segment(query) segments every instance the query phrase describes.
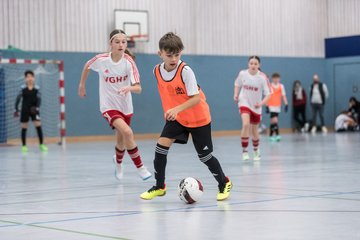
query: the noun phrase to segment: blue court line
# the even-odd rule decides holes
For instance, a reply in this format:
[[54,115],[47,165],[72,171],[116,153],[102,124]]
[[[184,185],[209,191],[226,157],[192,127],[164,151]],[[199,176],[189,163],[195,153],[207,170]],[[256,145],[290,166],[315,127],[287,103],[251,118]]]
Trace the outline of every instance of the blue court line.
[[[28,223],[16,224],[6,225],[0,226],[0,228],[6,227],[23,226],[35,225],[52,223],[56,223],[73,221],[86,220],[102,218],[116,217],[121,216],[126,216],[139,214],[144,213],[141,211],[134,211],[132,212],[120,214],[105,215],[101,216],[85,217],[77,218],[73,218],[58,220],[49,221],[41,222],[34,222]],[[0,221],[2,221],[1,219]]]
[[[101,234],[94,233],[81,231],[72,230],[68,229],[52,227],[35,225],[33,224],[28,224],[27,226],[39,228],[50,230],[52,230],[69,233],[74,233],[88,236],[104,238],[110,239],[125,240],[129,240],[131,239],[121,237],[105,235]],[[19,222],[7,221],[0,220],[0,222],[6,222],[19,225],[21,225],[23,224]]]
[[[39,203],[46,202],[62,201],[69,200],[73,200],[90,198],[111,197],[116,196],[116,194],[106,194],[102,195],[85,196],[77,197],[62,198],[54,199],[36,200],[28,201],[14,202],[4,203],[0,203],[0,206],[8,205],[25,204]],[[323,192],[331,194],[336,194],[339,192],[329,191],[324,191],[310,190],[298,189],[278,188],[269,188],[272,189],[284,189],[294,191],[302,191],[319,192]],[[246,186],[240,186],[243,188],[253,188],[268,189],[268,187],[264,187]],[[279,194],[271,193],[257,193],[260,194],[278,195]],[[238,191],[238,192],[256,193],[258,192],[248,191]],[[283,195],[294,196],[298,196],[300,195],[289,194],[285,194]],[[129,192],[126,194],[136,194],[139,192]],[[211,190],[216,188],[207,188]],[[233,192],[237,192],[237,191],[233,191]]]
[[59,201],[68,200],[74,200],[88,198],[94,198],[107,197],[116,196],[115,192],[114,194],[99,195],[89,196],[76,197],[64,198],[55,199],[43,200],[38,200],[23,202],[18,202],[4,203],[0,203],[0,206],[7,205],[24,204],[38,203],[47,202]]
[[26,191],[18,191],[8,192],[4,192],[4,194],[9,195],[20,195],[25,194],[23,195],[39,193],[40,194],[54,192],[72,191],[84,189],[101,188],[105,187],[118,186],[119,184],[114,183],[112,184],[95,185],[89,186],[83,186],[68,188],[60,188],[46,189],[42,189],[31,191],[30,190]]
[[[62,198],[52,199],[38,200],[26,201],[16,202],[0,203],[0,206],[8,205],[25,204],[41,203],[46,202],[52,202],[70,200],[74,200],[90,198],[93,199],[93,198],[108,197],[113,197],[117,196],[115,193],[113,194],[98,195],[88,196]],[[267,193],[258,193],[261,194],[277,195],[279,194]],[[138,192],[129,192],[126,194],[138,194]],[[290,194],[286,194],[284,195],[293,196],[300,196],[298,195]],[[239,191],[240,192],[253,193],[255,192],[247,191]],[[206,188],[212,190],[216,188]],[[233,192],[237,192],[238,191],[233,191]],[[331,193],[335,193],[337,192],[333,192]]]
[[[12,225],[14,224],[8,225],[0,226],[0,228],[8,227],[21,226],[45,224],[54,223],[73,221],[86,220],[103,218],[118,217],[125,216],[142,214],[147,213],[159,213],[174,212],[195,209],[202,209],[206,208],[217,207],[219,204],[210,204],[212,205],[194,206],[190,206],[178,208],[160,210],[148,211],[136,211],[128,213],[106,215],[90,217],[86,217],[66,219],[38,222],[26,223],[19,225]],[[350,194],[356,194],[360,192],[360,191],[353,191],[349,192],[342,192],[323,194],[318,195],[298,196],[288,197],[284,198],[270,199],[266,199],[250,201],[229,203],[223,202],[227,205],[241,205],[259,203],[271,202],[285,200],[290,200],[306,198],[317,198],[329,196],[336,196]]]
[[[55,191],[59,190],[60,191],[70,191],[78,189],[89,189],[99,187],[113,186],[117,186],[119,184],[113,183],[115,184],[110,184],[87,186],[82,187],[68,188],[61,188],[49,189],[39,190],[34,193],[46,193]],[[330,168],[330,167],[326,169],[321,169],[305,170],[301,171],[297,170],[279,171],[272,172],[256,173],[251,173],[245,176],[266,175],[277,173],[287,174],[288,173],[300,173],[304,171],[305,172],[330,170],[334,170],[338,172],[340,170],[337,168]],[[15,194],[31,194],[35,192],[27,191],[15,191],[13,192],[4,192],[4,194],[10,194],[8,195]],[[233,177],[242,177],[245,175],[239,174],[232,174]],[[337,192],[330,191],[326,191],[308,190],[304,190],[307,191],[327,192],[331,192],[335,193]],[[202,177],[202,179],[212,179],[212,176],[204,176],[206,177]],[[178,180],[168,180],[168,182],[178,182]],[[347,168],[345,169],[340,169],[345,171],[345,170],[349,169],[354,170],[354,168]],[[293,190],[297,190],[295,189],[290,189]],[[131,186],[131,183],[130,185],[127,186]]]
[[[41,200],[24,201],[18,202],[0,203],[0,206],[5,205],[28,204],[37,203],[48,202],[52,202],[69,200],[73,200],[90,198],[93,199],[93,198],[108,197],[117,196],[117,194],[106,194],[104,195],[99,195],[75,197],[64,198]],[[129,192],[126,194],[138,194],[138,192]],[[266,193],[263,193],[262,194],[277,195],[279,194]],[[255,192],[245,191],[239,191],[240,192],[253,193]],[[295,196],[292,194],[285,194],[289,196]],[[209,188],[207,189],[213,190],[216,188]],[[238,191],[233,191],[233,192],[237,192]]]

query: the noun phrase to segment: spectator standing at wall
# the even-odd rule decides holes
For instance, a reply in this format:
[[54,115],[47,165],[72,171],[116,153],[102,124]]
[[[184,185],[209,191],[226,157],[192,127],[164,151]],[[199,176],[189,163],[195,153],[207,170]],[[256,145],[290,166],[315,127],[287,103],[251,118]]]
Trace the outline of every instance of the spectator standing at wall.
[[297,124],[296,129],[299,131],[303,132],[305,131],[306,117],[306,106],[307,100],[306,93],[301,84],[301,80],[295,80],[293,86],[292,96],[293,108],[293,115],[294,119]]
[[316,133],[317,129],[316,120],[318,114],[320,118],[321,129],[324,134],[328,131],[325,125],[324,118],[324,109],[326,100],[329,96],[328,91],[326,84],[321,82],[317,74],[316,73],[313,77],[313,84],[311,85],[310,94],[310,99],[312,110],[312,127],[311,131],[312,133]]

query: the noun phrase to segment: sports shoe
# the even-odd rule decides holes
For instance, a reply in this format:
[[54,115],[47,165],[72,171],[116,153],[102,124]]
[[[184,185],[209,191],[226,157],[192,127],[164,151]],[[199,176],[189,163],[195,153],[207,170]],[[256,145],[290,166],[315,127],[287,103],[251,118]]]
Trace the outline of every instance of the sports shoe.
[[141,194],[140,197],[141,198],[145,200],[150,200],[158,196],[164,196],[166,193],[166,184],[163,189],[156,186],[154,186],[147,191]]
[[277,140],[276,141],[276,136],[270,136],[269,139],[270,142],[276,142]]
[[245,161],[249,160],[250,158],[248,152],[243,152],[242,156],[242,160]]
[[21,148],[21,150],[23,153],[27,153],[29,151],[27,146],[25,145],[24,144]]
[[315,127],[314,125],[311,129],[311,133],[316,133],[317,129],[316,125]]
[[42,153],[43,152],[47,152],[48,151],[48,147],[44,144],[40,144],[39,147]]
[[309,130],[309,123],[305,123],[304,126],[305,133],[306,132],[310,131]]
[[117,163],[116,158],[116,154],[115,156],[114,154],[113,159],[115,166],[115,177],[119,180],[121,180],[123,177],[123,165],[124,164],[120,163],[121,164]]
[[145,180],[149,179],[152,175],[147,169],[145,166],[141,166],[143,167],[137,168],[139,176],[145,181]]
[[261,160],[261,156],[259,148],[258,150],[254,151],[254,155],[253,159],[254,161],[258,161]]
[[278,134],[275,138],[276,141],[279,142],[281,141],[281,136],[279,135]]
[[328,130],[324,125],[322,128],[322,132],[325,133],[329,132],[328,131]]
[[226,177],[227,179],[227,184],[226,182],[225,186],[219,186],[219,192],[217,194],[217,201],[222,201],[226,199],[230,196],[230,191],[233,185],[232,184],[232,183],[228,177]]

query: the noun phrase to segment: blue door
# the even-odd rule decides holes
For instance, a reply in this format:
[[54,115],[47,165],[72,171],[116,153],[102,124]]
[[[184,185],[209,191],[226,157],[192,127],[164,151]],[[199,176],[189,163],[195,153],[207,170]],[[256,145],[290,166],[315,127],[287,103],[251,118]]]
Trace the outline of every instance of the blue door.
[[359,101],[360,97],[360,62],[356,62],[353,63],[336,64],[334,69],[335,73],[335,105],[334,107],[335,115],[338,115],[342,110],[347,110],[349,106],[348,103],[350,97],[355,96]]

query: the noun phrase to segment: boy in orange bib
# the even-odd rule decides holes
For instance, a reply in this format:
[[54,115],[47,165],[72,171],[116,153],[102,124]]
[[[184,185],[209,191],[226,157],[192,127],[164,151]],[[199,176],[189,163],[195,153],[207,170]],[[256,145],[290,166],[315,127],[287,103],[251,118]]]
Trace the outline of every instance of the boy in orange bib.
[[184,48],[182,41],[176,34],[170,32],[164,35],[159,42],[159,55],[163,62],[155,67],[154,72],[157,81],[159,93],[164,111],[164,117],[166,122],[156,147],[155,152],[154,167],[155,171],[156,185],[140,195],[142,199],[149,200],[166,194],[165,175],[165,170],[167,162],[167,155],[170,148],[173,143],[186,144],[191,133],[193,142],[199,158],[208,168],[218,183],[219,192],[216,197],[218,201],[224,200],[229,197],[232,184],[228,177],[225,176],[218,160],[212,154],[213,148],[211,134],[211,119],[209,107],[206,101],[205,95],[197,83],[194,73],[190,67],[180,60],[182,52]]
[[280,141],[281,139],[280,135],[279,134],[278,117],[281,111],[282,99],[285,105],[284,109],[286,113],[288,110],[288,102],[286,96],[285,88],[283,84],[280,83],[280,75],[279,73],[275,73],[273,74],[272,75],[272,81],[271,85],[272,93],[267,104],[266,112],[271,114],[270,115],[270,133],[269,135],[270,141]]

